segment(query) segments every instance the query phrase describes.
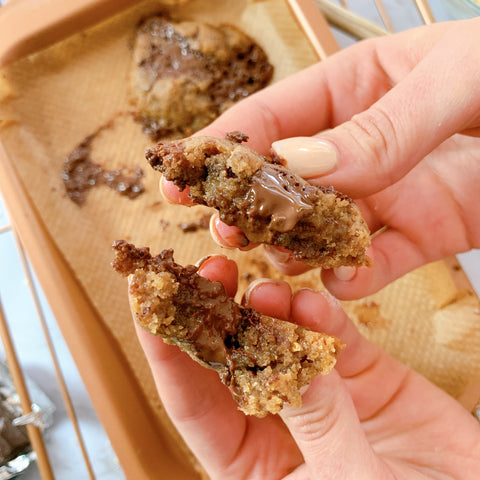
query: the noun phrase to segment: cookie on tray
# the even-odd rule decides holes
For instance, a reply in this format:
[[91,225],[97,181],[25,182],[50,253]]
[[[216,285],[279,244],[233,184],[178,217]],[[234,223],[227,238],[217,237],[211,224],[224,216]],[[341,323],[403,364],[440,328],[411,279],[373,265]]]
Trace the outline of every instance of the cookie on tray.
[[134,47],[133,62],[130,74],[130,87],[131,97],[145,130],[152,138],[157,139],[174,134],[188,135],[207,125],[235,102],[266,86],[272,78],[273,69],[263,49],[250,37],[231,24],[213,25],[191,21],[174,22],[156,15],[143,21],[138,28]]

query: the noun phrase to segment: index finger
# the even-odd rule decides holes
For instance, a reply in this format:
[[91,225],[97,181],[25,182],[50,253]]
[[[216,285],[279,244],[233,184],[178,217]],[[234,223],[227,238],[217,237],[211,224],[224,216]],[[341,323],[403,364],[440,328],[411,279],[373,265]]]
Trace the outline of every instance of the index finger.
[[195,134],[222,137],[228,132],[236,130],[240,131],[250,137],[246,144],[260,153],[265,154],[270,151],[271,143],[282,138],[300,135],[312,135],[325,128],[329,125],[328,90],[328,85],[325,74],[327,61],[314,65],[265,88],[231,107],[208,126]]
[[[322,81],[317,81],[317,76],[321,78],[320,63],[276,83],[239,102],[230,108],[207,127],[195,133],[194,136],[211,136],[223,138],[227,132],[238,130],[248,135],[249,139],[247,143],[250,147],[262,154],[266,154],[270,151],[271,143],[279,139],[299,134],[312,135],[322,129],[322,125],[328,124],[328,112],[325,103],[326,95],[316,95],[315,89],[327,89],[326,85],[322,86]],[[194,205],[188,195],[188,187],[181,192],[173,183],[162,178],[160,185],[161,192],[168,202],[189,206]],[[302,92],[309,91],[308,95],[296,95],[295,91]],[[312,105],[310,98],[317,98],[317,103]],[[305,110],[306,105],[309,109]]]

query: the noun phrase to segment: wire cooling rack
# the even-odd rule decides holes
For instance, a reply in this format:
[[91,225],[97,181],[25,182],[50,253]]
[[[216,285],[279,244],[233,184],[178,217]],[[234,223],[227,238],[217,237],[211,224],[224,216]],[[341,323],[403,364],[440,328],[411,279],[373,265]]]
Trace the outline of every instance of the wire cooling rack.
[[[436,19],[427,0],[409,0],[402,2],[391,0],[287,0],[295,16],[304,29],[320,59],[323,59],[341,48],[358,40],[379,36],[420,25],[434,23]],[[436,6],[439,16],[444,18],[447,14],[441,4],[443,2],[437,2]]]
[[[29,263],[20,240],[8,217],[5,206],[0,197],[0,331],[4,348],[0,352],[0,360],[6,356],[25,416],[33,421],[28,426],[30,438],[37,460],[21,477],[27,480],[60,478],[79,479],[121,480],[124,475],[94,410],[84,386]],[[448,19],[449,15],[440,1],[432,2],[433,12],[427,0],[402,1],[398,0],[287,0],[294,13],[321,59],[360,39],[386,34],[420,25]],[[32,411],[32,403],[26,377],[31,377],[56,405],[53,423],[49,428],[42,429],[36,415],[28,416]],[[0,8],[6,1],[0,0]]]
[[44,479],[78,479],[121,480],[124,476],[106,435],[98,419],[76,368],[27,259],[22,245],[9,219],[3,202],[0,197],[0,328],[3,346],[3,352],[0,344],[0,360],[6,358],[19,396],[24,415],[32,411],[29,387],[26,379],[31,379],[50,399],[55,406],[52,425],[45,429],[37,426],[41,421],[41,415],[32,415],[29,436],[37,458],[26,470],[22,476],[25,480]]

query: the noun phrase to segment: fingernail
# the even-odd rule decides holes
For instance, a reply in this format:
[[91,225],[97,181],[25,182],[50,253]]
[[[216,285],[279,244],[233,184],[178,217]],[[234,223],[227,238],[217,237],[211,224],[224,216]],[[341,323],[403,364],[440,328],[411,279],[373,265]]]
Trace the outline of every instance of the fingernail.
[[212,257],[212,255],[208,255],[199,259],[195,264],[196,267],[199,268],[204,264],[209,261]]
[[242,299],[242,303],[243,305],[247,305],[249,303],[252,292],[261,285],[267,283],[275,283],[271,280],[266,278],[259,278],[250,283],[244,293]]
[[195,205],[189,196],[189,187],[187,186],[183,191],[179,191],[172,183],[168,183],[163,177],[160,179],[159,186],[160,192],[165,200],[169,203],[174,204],[181,204],[189,207]]
[[332,170],[337,164],[337,150],[333,144],[325,140],[315,137],[292,137],[272,143],[272,149],[276,155],[286,161],[287,167],[295,173],[306,179],[326,174]]
[[217,214],[214,214],[210,219],[210,230],[212,238],[219,246],[232,249],[235,248],[247,247],[250,242],[243,232],[236,227],[232,227],[225,224],[220,220]]
[[341,281],[348,281],[352,280],[355,276],[357,271],[356,267],[346,266],[340,266],[342,267],[338,267],[334,268],[334,273],[337,278]]

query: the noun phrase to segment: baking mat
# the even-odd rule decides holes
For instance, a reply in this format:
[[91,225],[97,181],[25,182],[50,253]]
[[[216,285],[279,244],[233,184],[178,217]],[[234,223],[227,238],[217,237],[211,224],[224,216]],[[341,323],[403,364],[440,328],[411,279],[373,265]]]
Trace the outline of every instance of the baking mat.
[[[173,246],[179,263],[193,263],[203,256],[213,253],[224,253],[239,263],[241,275],[241,291],[254,277],[284,278],[266,264],[257,252],[246,253],[222,250],[213,243],[207,230],[185,233],[178,224],[196,222],[206,211],[203,207],[185,208],[164,203],[158,192],[158,176],[145,166],[143,152],[151,143],[132,118],[127,88],[134,30],[139,19],[158,10],[157,3],[149,1],[48,49],[9,66],[0,73],[0,140],[19,174],[46,227],[123,352],[156,417],[171,433],[175,442],[181,443],[165,416],[144,358],[135,338],[127,301],[125,280],[118,277],[110,268],[112,240],[123,238],[138,245],[149,245],[154,253]],[[476,327],[480,318],[478,298],[469,292],[458,289],[444,263],[438,262],[411,273],[370,298],[344,304],[362,332],[396,357],[407,363],[454,396],[460,395],[470,380],[480,375],[480,336]],[[234,23],[252,36],[263,46],[275,68],[274,82],[315,62],[317,57],[284,3],[273,0],[258,2],[227,0],[202,1],[198,0],[179,7],[174,14],[180,18]],[[132,201],[107,188],[96,188],[89,193],[84,206],[80,207],[67,199],[61,176],[63,160],[84,138],[108,124],[94,140],[91,158],[106,168],[142,166],[144,173],[145,193]],[[303,287],[321,288],[318,270],[290,280],[294,288]]]

